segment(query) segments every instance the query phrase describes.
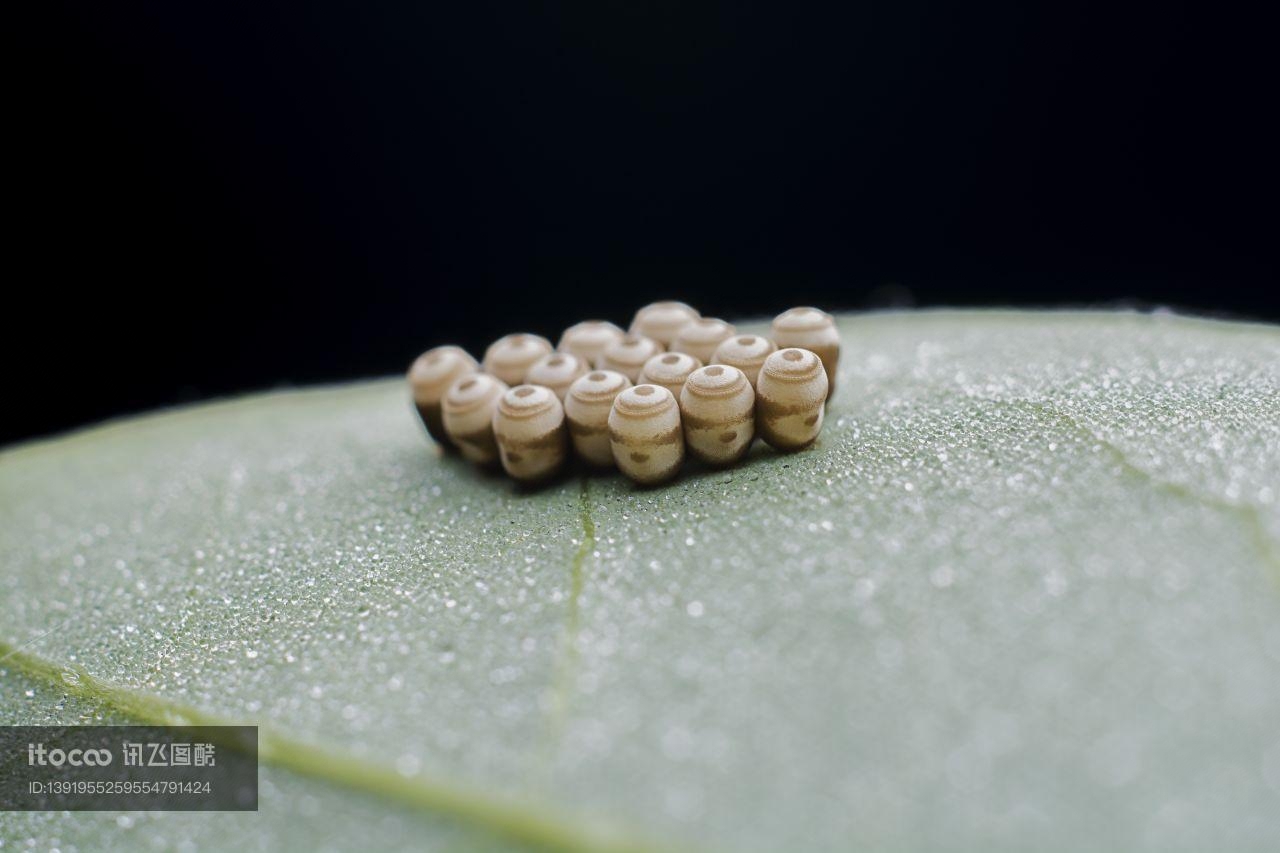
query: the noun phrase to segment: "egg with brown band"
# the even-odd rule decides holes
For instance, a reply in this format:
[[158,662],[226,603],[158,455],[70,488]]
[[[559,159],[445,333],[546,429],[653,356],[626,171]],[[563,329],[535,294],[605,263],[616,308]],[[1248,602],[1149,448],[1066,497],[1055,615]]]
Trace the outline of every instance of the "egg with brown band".
[[442,401],[449,388],[460,378],[480,371],[480,364],[469,354],[458,346],[446,345],[431,349],[419,356],[410,366],[407,375],[415,405],[422,421],[431,437],[444,449],[451,450],[456,449],[446,434],[443,421]]
[[828,379],[828,399],[834,394],[835,390],[841,345],[840,335],[833,316],[819,309],[811,307],[797,307],[779,314],[772,322],[771,333],[774,341],[779,348],[796,347],[814,352],[822,361]]
[[697,458],[711,465],[722,466],[735,463],[748,452],[754,437],[755,393],[742,370],[729,365],[712,365],[695,370],[684,385],[679,399],[683,431],[689,452]]
[[615,397],[633,384],[627,377],[615,371],[597,370],[582,376],[571,385],[564,402],[565,414],[572,445],[578,456],[590,465],[598,467],[612,467],[614,462],[608,431],[608,421]]
[[820,358],[813,352],[798,348],[786,348],[773,353],[766,359],[758,378],[756,392],[756,416],[757,430],[762,439],[776,449],[784,451],[798,450],[808,446],[816,439],[822,428],[828,389],[827,376]]
[[492,427],[493,413],[499,400],[508,389],[506,384],[490,374],[479,373],[459,379],[451,386],[442,403],[443,422],[447,434],[466,459],[481,465],[490,465],[498,461],[498,450]]
[[670,391],[658,385],[644,384],[623,391],[615,399],[608,420],[611,449],[618,468],[633,481],[646,486],[667,481],[676,475],[684,459],[685,449],[679,406]]
[[526,384],[512,388],[500,397],[492,418],[492,426],[503,468],[512,478],[525,483],[533,483],[549,478],[561,468],[568,454],[568,438],[563,407],[555,393],[547,387]]

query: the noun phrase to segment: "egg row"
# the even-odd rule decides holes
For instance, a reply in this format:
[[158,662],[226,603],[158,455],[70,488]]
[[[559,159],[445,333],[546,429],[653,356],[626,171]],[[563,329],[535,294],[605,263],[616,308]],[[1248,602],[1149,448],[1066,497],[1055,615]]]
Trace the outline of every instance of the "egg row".
[[[769,339],[752,336],[737,337],[737,328],[724,320],[701,317],[696,310],[683,303],[667,301],[650,304],[638,311],[627,333],[609,321],[594,320],[579,322],[563,332],[555,351],[578,356],[587,368],[614,369],[637,383],[642,368],[655,354],[667,351],[691,355],[704,364],[726,361],[752,373],[773,349],[768,347]],[[815,352],[823,361],[830,383],[834,383],[840,343],[833,317],[819,309],[805,307],[786,310],[772,321],[772,340],[779,347],[799,347]],[[512,386],[524,381],[533,366],[553,352],[551,342],[541,336],[521,333],[504,336],[486,348],[482,369]],[[557,371],[542,368],[541,375],[557,376]],[[549,367],[562,367],[560,361]]]

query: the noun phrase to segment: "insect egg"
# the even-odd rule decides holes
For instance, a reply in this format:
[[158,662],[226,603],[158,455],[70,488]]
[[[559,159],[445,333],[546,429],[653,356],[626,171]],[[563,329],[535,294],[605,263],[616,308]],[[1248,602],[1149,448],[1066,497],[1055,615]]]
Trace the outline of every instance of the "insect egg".
[[630,332],[651,338],[661,344],[663,348],[669,348],[682,328],[687,324],[700,316],[699,312],[687,304],[676,301],[659,301],[643,307],[637,311],[630,328]]
[[647,361],[639,377],[639,382],[664,386],[678,399],[685,382],[691,373],[701,367],[702,363],[696,358],[686,353],[667,353],[654,356]]
[[490,374],[478,373],[458,379],[446,393],[442,405],[444,427],[449,437],[458,447],[465,458],[478,464],[487,465],[498,460],[498,451],[492,428],[493,413],[501,396],[508,390],[508,385]]
[[484,370],[509,385],[515,385],[523,382],[525,375],[534,362],[552,351],[551,343],[539,335],[520,333],[506,335],[492,343],[486,350],[482,363]]
[[797,307],[779,314],[772,322],[772,336],[778,347],[799,347],[815,353],[822,360],[828,381],[828,397],[834,395],[841,344],[839,332],[833,317],[820,309],[809,307]]
[[567,423],[574,448],[580,458],[592,465],[610,468],[614,463],[608,432],[608,420],[615,397],[632,384],[627,377],[615,371],[598,370],[581,377],[571,385],[564,403]]
[[730,365],[742,371],[754,389],[761,368],[767,357],[778,348],[770,339],[756,335],[742,335],[728,338],[717,347],[712,359],[712,363]]
[[754,437],[754,411],[755,395],[751,385],[741,370],[729,365],[712,365],[695,371],[685,384],[680,396],[681,419],[689,451],[698,458],[712,465],[726,465],[738,461],[749,449]]
[[684,458],[685,446],[682,432],[679,407],[671,392],[661,386],[642,384],[624,391],[615,398],[608,420],[610,443],[615,461],[621,471],[632,480],[645,485],[663,482],[676,474]]
[[654,355],[663,352],[663,346],[652,339],[640,335],[630,334],[607,347],[596,367],[616,371],[623,374],[632,382],[636,382],[646,362]]
[[480,367],[473,357],[459,347],[450,345],[433,348],[420,355],[410,366],[407,375],[417,410],[430,436],[443,447],[453,449],[444,429],[441,402],[449,387],[460,377],[477,372]]
[[546,387],[552,390],[562,402],[569,388],[575,380],[590,370],[584,360],[571,353],[555,352],[542,357],[530,367],[524,378],[526,384]]
[[510,389],[501,396],[493,415],[493,429],[503,467],[510,476],[521,482],[535,482],[549,477],[559,469],[567,455],[567,433],[563,408],[557,395],[547,387],[526,384]]
[[622,329],[610,322],[595,320],[580,322],[566,329],[560,338],[557,349],[562,352],[571,353],[581,358],[590,367],[594,367],[607,346],[619,340],[625,335]]
[[778,450],[797,450],[807,446],[815,440],[822,427],[828,387],[826,373],[819,356],[810,351],[797,348],[787,348],[771,354],[764,363],[757,382],[756,414],[758,431],[764,440]]
[[670,348],[672,351],[687,353],[696,357],[704,364],[710,363],[716,349],[720,343],[736,334],[736,330],[734,326],[722,320],[713,318],[702,318],[685,325],[680,331]]

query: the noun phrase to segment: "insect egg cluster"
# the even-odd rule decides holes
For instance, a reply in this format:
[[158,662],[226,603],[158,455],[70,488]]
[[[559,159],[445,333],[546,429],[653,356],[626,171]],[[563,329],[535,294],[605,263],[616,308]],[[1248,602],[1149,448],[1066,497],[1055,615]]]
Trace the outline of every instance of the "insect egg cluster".
[[422,354],[407,371],[414,403],[433,440],[480,466],[500,467],[515,480],[532,484],[554,476],[572,455],[591,468],[616,468],[639,484],[658,484],[676,476],[687,454],[711,466],[729,466],[743,459],[757,436],[779,452],[799,451],[816,441],[823,424],[825,407],[834,389],[841,340],[833,317],[817,308],[791,308],[774,319],[769,336],[740,333],[726,321],[704,317],[685,303],[664,300],[639,309],[627,331],[605,320],[582,321],[564,330],[555,349],[543,336],[521,333],[506,335],[488,346],[481,363],[455,345],[437,347]]

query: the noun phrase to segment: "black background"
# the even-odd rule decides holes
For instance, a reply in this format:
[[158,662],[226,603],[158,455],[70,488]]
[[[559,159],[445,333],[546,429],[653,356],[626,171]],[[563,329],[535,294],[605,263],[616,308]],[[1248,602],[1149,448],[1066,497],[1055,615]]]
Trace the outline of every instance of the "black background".
[[596,2],[579,4],[483,3],[381,5],[144,3],[48,7],[41,20],[13,31],[34,50],[19,76],[8,135],[19,144],[16,230],[6,340],[9,393],[0,441],[48,433],[118,414],[229,392],[400,371],[419,350],[450,339],[478,350],[497,334],[521,328],[553,336],[572,320],[600,315],[624,324],[636,305],[662,297],[684,298],[710,314],[736,318],[809,302],[831,309],[913,305],[1163,305],[1217,315],[1277,320],[1274,28],[1216,6],[889,3],[818,5]]

